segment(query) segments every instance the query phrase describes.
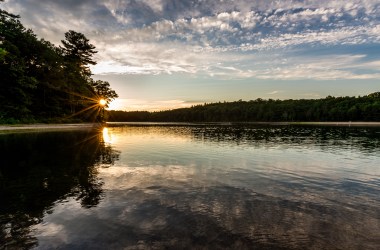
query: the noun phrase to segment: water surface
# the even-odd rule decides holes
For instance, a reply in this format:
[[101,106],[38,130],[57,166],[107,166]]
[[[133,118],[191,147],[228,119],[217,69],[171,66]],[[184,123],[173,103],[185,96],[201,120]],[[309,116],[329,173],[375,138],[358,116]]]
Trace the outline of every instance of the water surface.
[[203,249],[246,249],[250,248],[273,249],[380,249],[380,128],[353,127],[281,126],[174,124],[130,124],[126,125],[110,125],[106,129],[37,133],[12,133],[0,135],[1,166],[0,171],[0,239],[3,248],[78,249]]

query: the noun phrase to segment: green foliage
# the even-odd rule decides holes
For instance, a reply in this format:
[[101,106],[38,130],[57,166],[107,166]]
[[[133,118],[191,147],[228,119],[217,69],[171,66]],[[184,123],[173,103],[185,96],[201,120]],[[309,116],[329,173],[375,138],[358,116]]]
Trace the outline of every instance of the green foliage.
[[[91,57],[96,53],[95,48],[83,34],[73,31],[68,31],[65,35],[66,40],[62,41],[64,47],[58,47],[43,39],[38,39],[34,33],[23,26],[18,17],[0,9],[0,89],[0,123],[10,123],[60,120],[60,118],[87,120],[91,121],[96,119],[96,112],[80,112],[96,104],[99,90],[94,86],[90,70],[88,66],[96,64]],[[110,87],[109,83],[103,82],[98,84],[102,89],[103,96],[109,101],[118,96]]]
[[4,59],[7,53],[8,52],[4,49],[0,47],[0,62],[3,62]]
[[16,16],[10,15],[8,12],[0,11],[0,35],[2,38],[1,49],[4,51],[0,65],[0,79],[2,79],[0,87],[2,90],[0,94],[0,108],[6,116],[18,119],[30,116],[30,111],[29,107],[31,103],[30,92],[36,87],[37,81],[34,77],[29,74],[29,67],[33,61],[34,56],[31,50],[35,46],[37,39],[31,31],[24,28]]
[[380,92],[376,92],[362,97],[333,97],[329,96],[323,99],[307,100],[303,99],[299,100],[270,100],[257,99],[246,102],[240,100],[236,102],[213,103],[194,106],[190,108],[184,108],[166,111],[156,112],[137,112],[109,111],[110,121],[142,121],[165,122],[277,122],[284,121],[288,122],[303,121],[380,121]]

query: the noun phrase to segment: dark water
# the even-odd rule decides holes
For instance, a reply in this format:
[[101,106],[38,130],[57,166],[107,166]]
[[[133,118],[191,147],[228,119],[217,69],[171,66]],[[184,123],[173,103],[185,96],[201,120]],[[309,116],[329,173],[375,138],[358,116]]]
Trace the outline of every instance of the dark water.
[[380,128],[319,127],[283,126],[250,126],[190,125],[140,125],[112,126],[100,131],[85,131],[0,134],[0,235],[1,249],[26,249],[30,248],[51,249],[284,249],[380,249]]

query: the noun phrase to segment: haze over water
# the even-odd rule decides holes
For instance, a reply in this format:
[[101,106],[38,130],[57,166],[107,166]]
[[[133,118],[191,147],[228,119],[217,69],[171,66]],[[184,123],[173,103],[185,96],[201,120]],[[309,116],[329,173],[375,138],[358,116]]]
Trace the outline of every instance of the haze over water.
[[0,206],[1,240],[8,247],[82,249],[130,249],[161,248],[186,249],[202,248],[217,249],[277,248],[294,249],[378,249],[380,242],[380,128],[353,127],[281,126],[174,124],[109,124],[108,128],[98,131],[84,131],[0,134],[0,148],[2,152]]

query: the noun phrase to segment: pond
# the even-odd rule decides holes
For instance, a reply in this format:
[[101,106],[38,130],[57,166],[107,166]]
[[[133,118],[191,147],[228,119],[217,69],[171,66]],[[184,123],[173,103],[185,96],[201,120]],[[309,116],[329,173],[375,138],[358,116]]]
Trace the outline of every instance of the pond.
[[232,249],[380,249],[380,127],[291,126],[224,124],[149,124],[111,124],[97,130],[77,130],[56,132],[0,133],[0,235],[1,249],[50,249],[54,248],[65,249]]

